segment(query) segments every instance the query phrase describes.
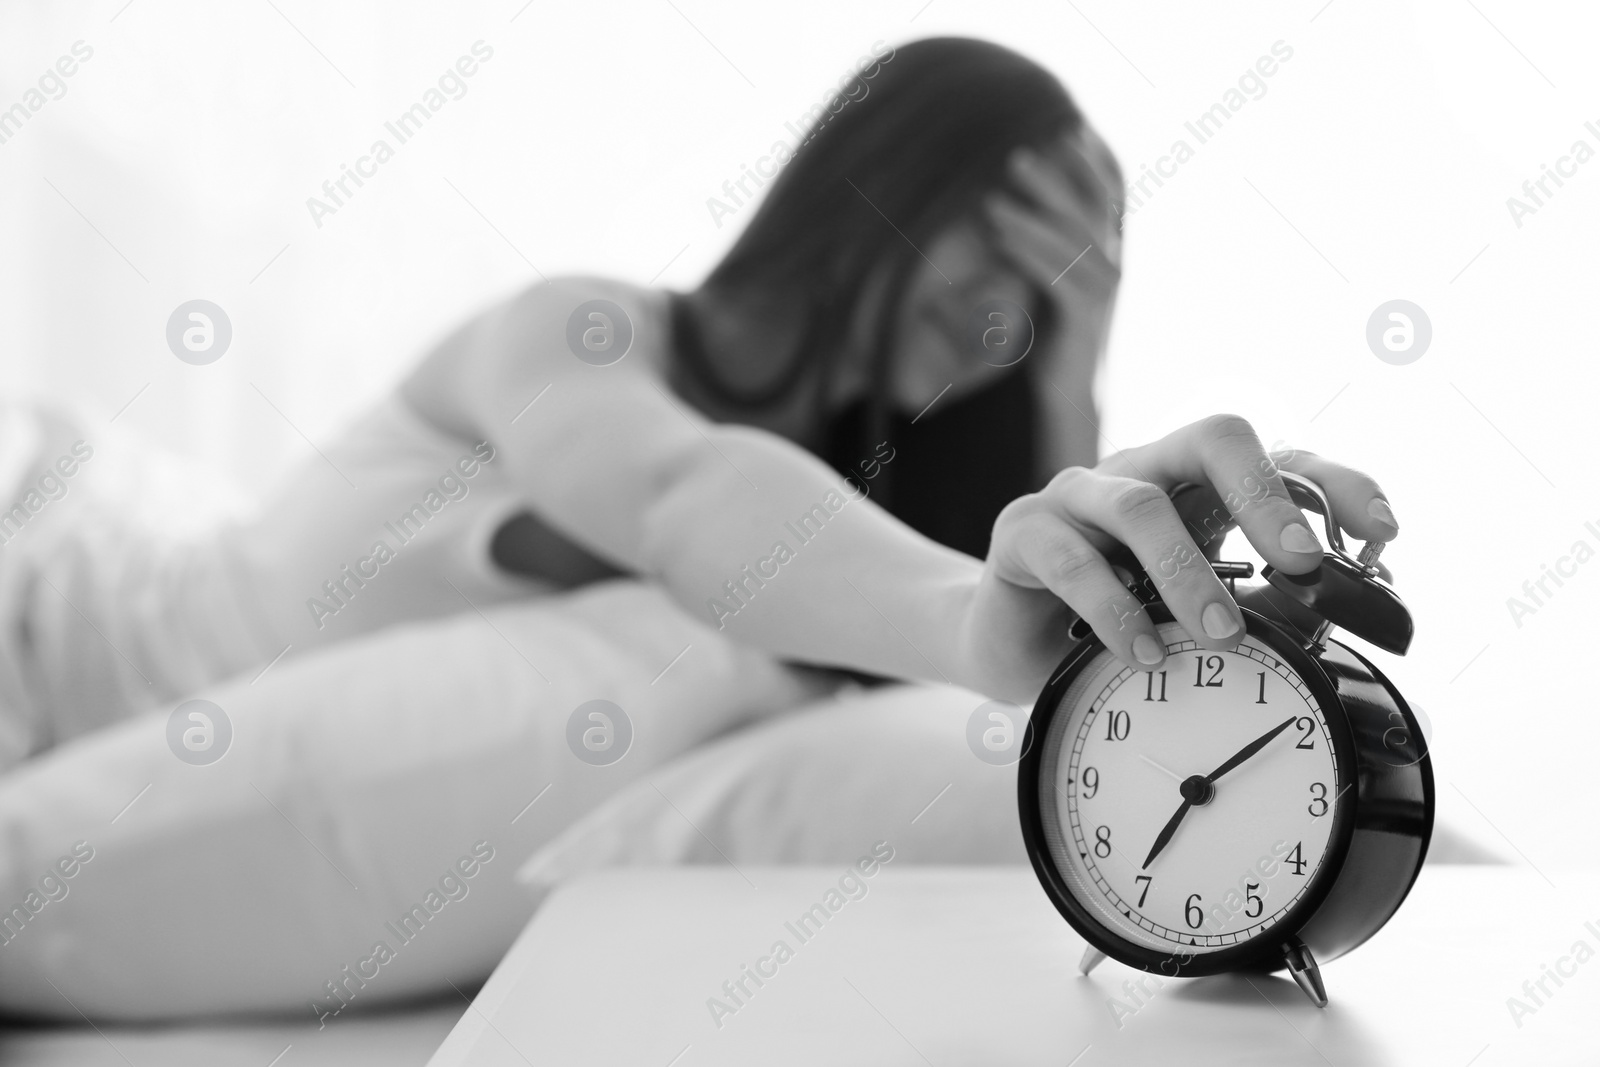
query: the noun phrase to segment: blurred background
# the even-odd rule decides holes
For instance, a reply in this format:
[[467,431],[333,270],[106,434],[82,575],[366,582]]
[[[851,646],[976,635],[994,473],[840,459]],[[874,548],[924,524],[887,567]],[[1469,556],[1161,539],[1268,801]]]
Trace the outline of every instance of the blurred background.
[[[1385,557],[1417,617],[1418,638],[1405,660],[1373,654],[1432,719],[1441,813],[1494,848],[1540,866],[1595,862],[1596,831],[1582,820],[1600,741],[1589,662],[1599,633],[1600,561],[1583,564],[1534,613],[1515,619],[1506,602],[1582,540],[1600,552],[1595,442],[1595,244],[1600,235],[1600,161],[1583,163],[1519,220],[1506,204],[1582,141],[1600,151],[1600,73],[1591,56],[1600,15],[1584,8],[1485,0],[1409,3],[1346,0],[1227,4],[914,0],[750,4],[700,0],[581,5],[519,0],[451,4],[10,0],[0,6],[0,109],[21,101],[65,55],[78,62],[0,142],[0,382],[5,390],[67,405],[106,432],[107,448],[160,446],[194,463],[193,505],[258,495],[387,388],[435,340],[466,315],[546,275],[585,271],[673,287],[693,287],[752,212],[715,219],[706,202],[762,155],[874,46],[947,33],[988,37],[1056,70],[1135,180],[1182,139],[1195,151],[1127,220],[1126,272],[1101,396],[1106,449],[1140,443],[1205,414],[1231,409],[1252,419],[1267,442],[1289,442],[1371,471],[1388,490],[1404,532]],[[334,213],[314,219],[307,205],[403,113],[480,40],[492,55],[441,110]],[[165,340],[168,315],[192,298],[225,308],[234,337],[223,359],[198,367],[175,360]],[[1432,322],[1431,346],[1408,366],[1381,362],[1365,341],[1369,315],[1393,298],[1415,302]],[[1203,145],[1187,128],[1276,50],[1277,69]]]

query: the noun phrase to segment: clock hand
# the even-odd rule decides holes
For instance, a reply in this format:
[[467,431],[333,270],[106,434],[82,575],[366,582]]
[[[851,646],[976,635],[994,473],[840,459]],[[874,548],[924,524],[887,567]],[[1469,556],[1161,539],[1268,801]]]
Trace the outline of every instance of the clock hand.
[[1270,741],[1296,721],[1295,717],[1291,717],[1245,747],[1209,775],[1196,775],[1181,782],[1180,791],[1184,797],[1183,803],[1163,828],[1157,838],[1141,869],[1146,869],[1167,845],[1190,808],[1196,804],[1208,803],[1214,794],[1214,781],[1241,764],[1264,748]]
[[1147,869],[1151,863],[1170,841],[1179,825],[1192,805],[1189,800],[1185,799],[1182,804],[1160,832],[1148,856],[1140,868]]
[[1141,753],[1140,758],[1153,767],[1177,781],[1181,783],[1183,778],[1169,769],[1145,755]]
[[1270,741],[1296,721],[1295,717],[1291,717],[1245,747],[1207,776],[1208,781],[1213,782],[1241,764],[1265,747]]

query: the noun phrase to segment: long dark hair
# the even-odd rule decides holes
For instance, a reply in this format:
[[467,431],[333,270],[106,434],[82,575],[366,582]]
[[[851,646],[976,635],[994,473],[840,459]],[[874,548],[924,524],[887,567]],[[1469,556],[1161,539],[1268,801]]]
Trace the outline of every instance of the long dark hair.
[[[815,388],[817,433],[825,433],[832,375],[874,271],[888,270],[873,322],[866,437],[882,435],[889,419],[889,361],[900,304],[925,249],[942,229],[975,211],[985,193],[1008,184],[1005,169],[1009,155],[1020,145],[1045,147],[1082,127],[1083,118],[1059,80],[1038,64],[1002,46],[967,38],[932,38],[899,46],[849,84],[847,103],[817,119],[791,160],[785,164],[741,236],[702,285],[705,295],[735,301],[757,294],[796,301],[803,309],[804,332],[797,351],[782,355],[788,362],[756,390],[739,390],[720,378],[699,344],[694,320],[682,298],[673,301],[675,344],[686,369],[712,397],[728,409],[757,409],[791,401],[802,381]],[[1036,325],[1036,344],[1048,343],[1048,314]]]

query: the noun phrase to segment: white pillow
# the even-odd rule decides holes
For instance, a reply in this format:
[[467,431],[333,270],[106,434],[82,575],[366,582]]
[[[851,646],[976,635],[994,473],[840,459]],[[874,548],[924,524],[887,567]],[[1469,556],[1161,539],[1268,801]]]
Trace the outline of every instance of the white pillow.
[[[1028,863],[1016,810],[1016,766],[979,758],[992,709],[982,696],[952,687],[896,685],[869,692],[841,693],[788,716],[752,725],[683,756],[614,796],[535,854],[518,873],[519,880],[543,893],[565,880],[611,866],[661,866],[694,863],[742,866],[848,863],[878,840],[891,843],[898,863],[963,864]],[[1505,859],[1456,827],[1436,823],[1427,860],[1439,863],[1504,863]],[[1010,712],[1019,728],[1028,711]]]
[[845,693],[779,719],[749,727],[683,757],[616,795],[535,855],[518,875],[523,882],[541,889],[586,872],[607,866],[718,863],[745,865],[848,863],[879,840],[895,848],[896,862],[961,864],[1026,863],[1016,811],[1016,766],[981,760],[969,740],[969,723],[986,698],[955,687],[893,685],[872,691]]
[[[183,718],[169,740],[169,706],[63,745],[0,776],[0,1011],[60,1018],[143,1019],[245,1011],[329,1012],[342,1004],[325,983],[344,982],[356,1008],[487,975],[532,912],[537,899],[513,882],[517,866],[581,813],[690,748],[751,719],[814,699],[822,688],[763,654],[734,644],[645,584],[613,581],[571,595],[393,630],[280,664],[252,683],[247,676],[200,694],[223,709],[233,734],[225,756],[205,766],[180,760],[183,731],[202,727]],[[569,719],[581,703],[611,700],[632,720],[633,746],[620,761],[602,767],[582,761],[568,745]],[[378,942],[388,943],[393,959],[374,961]]]

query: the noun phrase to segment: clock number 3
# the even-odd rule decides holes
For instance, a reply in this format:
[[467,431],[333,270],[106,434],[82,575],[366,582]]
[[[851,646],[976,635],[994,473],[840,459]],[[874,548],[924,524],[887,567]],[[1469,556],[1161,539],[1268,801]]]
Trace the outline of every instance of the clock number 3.
[[1309,813],[1314,817],[1319,817],[1327,813],[1329,806],[1327,799],[1327,786],[1323,783],[1318,782],[1313,784],[1308,788],[1313,795],[1313,799],[1308,806]]

